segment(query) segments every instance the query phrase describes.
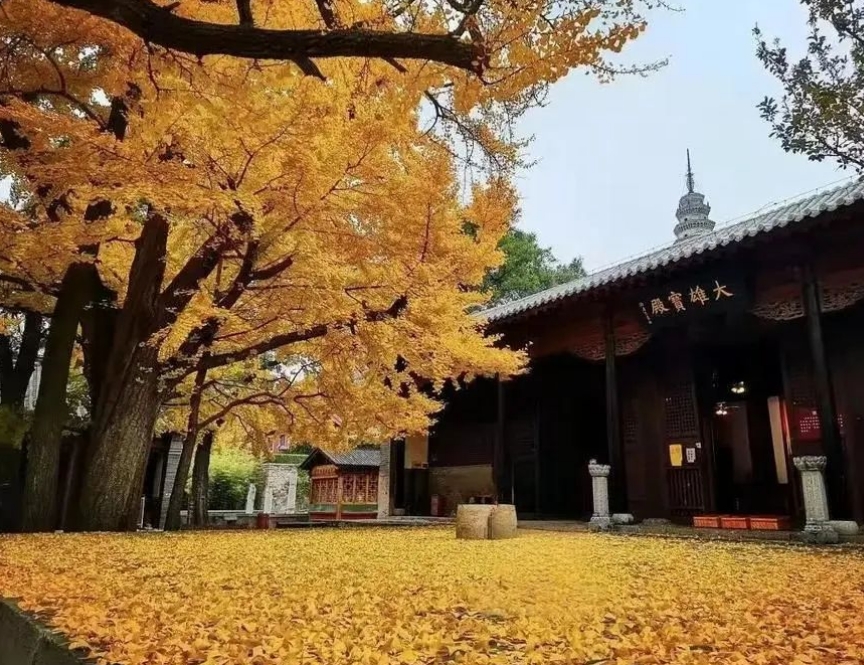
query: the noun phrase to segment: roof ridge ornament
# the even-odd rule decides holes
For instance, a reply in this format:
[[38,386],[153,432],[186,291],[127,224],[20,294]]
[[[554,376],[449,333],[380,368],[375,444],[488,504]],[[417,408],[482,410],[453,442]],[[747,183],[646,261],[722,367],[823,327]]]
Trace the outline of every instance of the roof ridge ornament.
[[712,232],[716,224],[709,218],[711,207],[705,200],[705,196],[695,190],[695,178],[692,168],[689,148],[687,154],[687,169],[685,179],[687,191],[680,199],[676,213],[678,222],[673,229],[676,237],[676,243],[701,235]]

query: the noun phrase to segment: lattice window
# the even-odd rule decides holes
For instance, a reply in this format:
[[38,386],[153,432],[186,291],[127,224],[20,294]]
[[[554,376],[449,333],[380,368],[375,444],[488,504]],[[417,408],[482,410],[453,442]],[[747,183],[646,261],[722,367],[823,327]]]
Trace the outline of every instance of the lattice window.
[[327,503],[328,484],[331,481],[328,479],[313,480],[312,493],[312,504]]
[[670,509],[674,516],[686,516],[696,514],[705,510],[704,492],[701,471],[695,468],[675,468],[667,470],[667,483],[669,495]]
[[313,503],[336,503],[337,485],[338,480],[334,478],[328,478],[315,481],[313,495]]
[[343,476],[343,503],[375,503],[377,500],[377,488],[378,480],[377,475],[369,473],[350,473]]
[[664,405],[666,429],[666,434],[668,438],[694,436],[698,435],[698,429],[692,384],[688,383],[683,383],[670,386],[667,390]]

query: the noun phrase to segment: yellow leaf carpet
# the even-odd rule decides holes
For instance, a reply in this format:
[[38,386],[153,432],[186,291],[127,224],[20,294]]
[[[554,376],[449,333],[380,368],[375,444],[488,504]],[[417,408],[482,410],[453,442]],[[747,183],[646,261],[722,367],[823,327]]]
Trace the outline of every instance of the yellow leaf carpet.
[[15,598],[104,663],[143,664],[399,663],[483,663],[664,664],[717,663],[858,665],[864,662],[864,553],[851,548],[825,549],[525,531],[512,541],[456,541],[451,529],[332,529],[274,532],[210,532],[185,534],[0,536],[0,596]]

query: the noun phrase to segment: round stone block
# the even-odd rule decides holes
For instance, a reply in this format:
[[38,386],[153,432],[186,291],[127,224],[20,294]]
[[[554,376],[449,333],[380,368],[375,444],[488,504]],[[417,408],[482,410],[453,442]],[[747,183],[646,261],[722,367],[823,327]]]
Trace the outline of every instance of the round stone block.
[[457,507],[456,522],[456,535],[457,539],[482,539],[484,540],[488,538],[489,518],[494,506],[485,504],[462,504]]
[[503,539],[515,537],[517,530],[517,518],[515,506],[511,504],[500,504],[493,507],[488,519],[488,535],[489,539]]

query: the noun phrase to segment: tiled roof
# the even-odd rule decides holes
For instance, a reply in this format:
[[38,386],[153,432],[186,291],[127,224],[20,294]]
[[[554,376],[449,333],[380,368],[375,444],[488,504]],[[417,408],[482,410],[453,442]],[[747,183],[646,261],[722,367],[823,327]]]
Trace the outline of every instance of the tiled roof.
[[708,254],[717,249],[738,243],[745,239],[793,224],[859,201],[864,200],[864,180],[856,179],[851,182],[781,206],[703,235],[688,239],[563,284],[511,302],[497,305],[477,314],[489,321],[499,321],[601,286],[667,266],[699,254]]
[[337,466],[372,467],[380,467],[380,451],[376,448],[358,448],[347,452],[339,453],[335,453],[320,449],[315,449],[300,467],[305,467],[312,458],[319,453],[326,457],[333,464]]
[[378,467],[380,464],[380,450],[376,448],[358,448],[347,452],[335,454],[329,454],[334,463],[340,466],[371,466]]

